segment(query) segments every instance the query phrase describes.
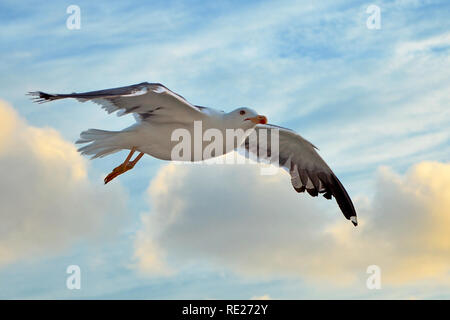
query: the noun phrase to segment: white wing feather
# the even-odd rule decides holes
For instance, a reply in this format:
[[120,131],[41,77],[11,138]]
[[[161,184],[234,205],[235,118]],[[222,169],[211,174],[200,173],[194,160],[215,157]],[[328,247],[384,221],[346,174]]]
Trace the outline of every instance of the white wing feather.
[[109,113],[119,111],[116,115],[121,116],[128,114],[133,113],[138,121],[164,121],[168,118],[172,119],[176,118],[178,122],[188,121],[193,118],[197,118],[203,114],[202,109],[191,104],[186,99],[170,90],[161,84],[143,82],[143,83],[122,87],[81,93],[63,94],[50,94],[42,92],[31,92],[30,95],[35,96],[35,100],[40,103],[67,98],[74,98],[82,102],[91,101],[100,105]]

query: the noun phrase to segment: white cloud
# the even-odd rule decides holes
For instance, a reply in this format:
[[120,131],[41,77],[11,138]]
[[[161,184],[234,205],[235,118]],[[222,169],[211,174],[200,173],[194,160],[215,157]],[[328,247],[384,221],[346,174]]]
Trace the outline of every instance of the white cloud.
[[399,44],[396,49],[396,53],[400,56],[426,51],[428,51],[434,48],[446,47],[450,46],[450,33],[444,33],[428,38],[422,40],[410,41]]
[[148,189],[153,210],[142,218],[144,223],[135,241],[136,266],[141,272],[155,274],[170,267],[174,270],[181,270],[186,265],[206,263],[220,268],[226,267],[241,275],[271,277],[289,276],[311,281],[325,281],[329,284],[356,285],[365,289],[366,267],[373,264],[379,265],[383,275],[383,285],[394,285],[415,283],[423,281],[449,281],[450,261],[450,220],[447,209],[450,205],[450,164],[423,162],[414,166],[402,177],[385,168],[379,170],[375,196],[369,201],[354,196],[361,226],[355,228],[342,217],[335,202],[310,197],[292,190],[287,175],[282,173],[275,176],[261,176],[256,165],[225,166],[178,166],[172,164],[162,168]]
[[87,162],[78,154],[74,145],[62,139],[59,133],[53,129],[32,127],[19,117],[15,110],[4,102],[0,100],[0,184],[1,188],[0,199],[0,265],[10,264],[16,261],[59,252],[77,241],[87,239],[96,240],[115,233],[123,217],[125,205],[124,193],[119,186],[104,189],[100,178],[97,183],[91,183],[87,178]]

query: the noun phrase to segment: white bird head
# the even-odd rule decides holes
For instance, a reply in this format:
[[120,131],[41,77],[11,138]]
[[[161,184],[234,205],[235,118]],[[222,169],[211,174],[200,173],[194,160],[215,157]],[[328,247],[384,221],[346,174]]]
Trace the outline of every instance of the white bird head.
[[264,116],[259,114],[255,111],[249,108],[243,107],[236,109],[233,111],[226,114],[226,119],[229,124],[234,128],[250,129],[258,124],[267,124],[267,118]]

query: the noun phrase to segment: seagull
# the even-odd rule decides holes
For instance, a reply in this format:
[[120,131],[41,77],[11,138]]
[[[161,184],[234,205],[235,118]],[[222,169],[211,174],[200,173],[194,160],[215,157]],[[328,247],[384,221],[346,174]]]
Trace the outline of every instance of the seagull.
[[[133,125],[120,131],[110,131],[95,129],[89,129],[81,133],[77,144],[85,144],[77,150],[84,155],[92,155],[91,159],[103,157],[122,150],[130,150],[124,162],[115,168],[104,178],[105,185],[118,176],[134,168],[137,162],[146,154],[162,160],[174,161],[172,152],[178,141],[172,141],[172,135],[175,130],[182,128],[195,135],[194,125],[200,121],[203,132],[209,129],[215,129],[223,133],[229,129],[255,130],[258,134],[261,130],[277,130],[279,142],[277,166],[284,168],[290,174],[292,187],[299,193],[305,192],[316,198],[320,193],[327,199],[334,197],[345,218],[357,226],[357,215],[351,199],[340,181],[318,153],[316,147],[293,130],[267,123],[267,118],[248,107],[238,108],[228,113],[211,108],[194,105],[181,96],[159,83],[144,82],[128,86],[88,92],[65,94],[51,94],[39,91],[29,93],[35,102],[40,103],[62,99],[73,98],[81,102],[91,101],[99,105],[109,113],[118,111],[117,116],[132,114],[136,121]],[[227,143],[220,152],[212,153],[210,157],[216,157],[236,150],[236,146],[246,151],[246,156],[252,155],[261,160],[267,159],[272,154],[272,143],[266,143],[267,152],[263,155],[258,152],[259,148],[251,148],[249,136],[245,135],[232,144]],[[195,158],[191,154],[190,161],[205,160]],[[206,142],[202,141],[202,151],[207,146]],[[140,153],[132,160],[133,154]]]

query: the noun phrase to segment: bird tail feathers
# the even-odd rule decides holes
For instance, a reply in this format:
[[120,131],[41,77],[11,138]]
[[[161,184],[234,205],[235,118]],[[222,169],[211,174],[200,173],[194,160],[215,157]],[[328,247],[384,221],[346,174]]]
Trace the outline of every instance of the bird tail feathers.
[[92,155],[91,159],[102,157],[119,151],[125,148],[120,145],[120,141],[118,138],[122,132],[118,131],[110,131],[95,129],[89,129],[80,133],[80,139],[74,143],[81,144],[89,143],[77,150],[83,155]]

